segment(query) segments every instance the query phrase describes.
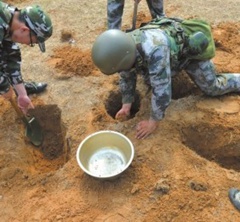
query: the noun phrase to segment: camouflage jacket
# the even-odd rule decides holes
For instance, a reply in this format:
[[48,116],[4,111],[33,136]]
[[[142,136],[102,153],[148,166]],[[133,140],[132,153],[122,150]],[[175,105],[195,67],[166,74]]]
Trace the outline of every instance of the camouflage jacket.
[[10,27],[13,15],[16,8],[6,4],[2,2],[0,2],[0,94],[2,94],[8,91],[9,89],[10,84],[14,84],[12,85],[18,84],[23,82],[21,72],[21,55],[19,46],[15,43],[11,41],[10,36]]
[[139,72],[144,78],[150,84],[152,88],[152,97],[151,101],[152,105],[151,114],[151,118],[155,120],[161,120],[164,116],[165,111],[169,104],[171,99],[171,78],[174,74],[174,70],[171,66],[170,58],[171,50],[171,44],[169,38],[163,30],[159,29],[148,29],[142,31],[141,36],[141,40],[139,44],[141,44],[141,53],[138,49],[135,65],[131,70],[120,72],[120,88],[122,95],[122,103],[133,103],[136,86],[137,76]]

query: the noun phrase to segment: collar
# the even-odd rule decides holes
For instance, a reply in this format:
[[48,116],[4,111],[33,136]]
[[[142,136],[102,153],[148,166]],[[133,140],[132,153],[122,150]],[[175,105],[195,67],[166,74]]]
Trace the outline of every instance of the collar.
[[7,7],[11,15],[11,16],[10,20],[8,24],[8,29],[7,27],[5,38],[10,38],[11,33],[10,28],[11,28],[14,15],[15,11],[19,11],[17,8],[9,5]]

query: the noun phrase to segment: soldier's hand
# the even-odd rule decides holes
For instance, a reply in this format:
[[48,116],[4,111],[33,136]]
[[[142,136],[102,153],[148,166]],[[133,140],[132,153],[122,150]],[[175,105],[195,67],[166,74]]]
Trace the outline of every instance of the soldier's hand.
[[158,123],[157,121],[153,120],[149,119],[151,120],[145,120],[138,123],[136,129],[137,133],[136,131],[136,138],[139,139],[143,139],[150,135],[157,127]]
[[120,113],[118,112],[115,117],[115,119],[122,122],[128,120],[130,115],[125,113]]
[[131,104],[130,103],[128,104],[123,104],[121,109],[119,110],[115,116],[115,120],[116,119],[120,121],[125,121],[129,119],[130,115]]
[[122,110],[119,110],[115,117],[115,119],[120,121],[124,121],[128,120],[130,116],[130,112],[125,112],[125,111],[121,109]]
[[33,108],[34,108],[34,107],[30,99],[27,95],[22,95],[24,96],[18,96],[18,105],[20,109],[21,109],[24,114],[27,114],[28,109]]

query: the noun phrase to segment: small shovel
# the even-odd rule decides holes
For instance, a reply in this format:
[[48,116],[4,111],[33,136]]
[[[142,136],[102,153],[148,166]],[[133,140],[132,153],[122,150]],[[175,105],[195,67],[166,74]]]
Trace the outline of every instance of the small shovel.
[[134,7],[132,21],[132,28],[131,29],[127,29],[126,32],[130,32],[136,29],[136,23],[137,17],[138,3],[140,3],[136,0],[134,2]]
[[26,126],[25,137],[26,135],[34,146],[39,146],[42,144],[43,138],[43,132],[41,127],[38,122],[35,118],[36,117],[25,116],[20,109],[16,103],[16,102],[12,97],[10,100],[11,104],[20,118],[21,118]]

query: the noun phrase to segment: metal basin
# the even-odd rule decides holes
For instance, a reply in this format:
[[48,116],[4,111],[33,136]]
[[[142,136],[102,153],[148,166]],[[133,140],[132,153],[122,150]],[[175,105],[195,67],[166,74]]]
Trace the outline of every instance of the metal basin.
[[77,151],[76,155],[77,161],[80,167],[84,172],[93,177],[101,179],[111,179],[115,178],[128,168],[132,161],[134,156],[134,147],[130,140],[127,137],[120,133],[115,131],[105,130],[107,131],[99,131],[90,135],[83,140],[80,144]]

